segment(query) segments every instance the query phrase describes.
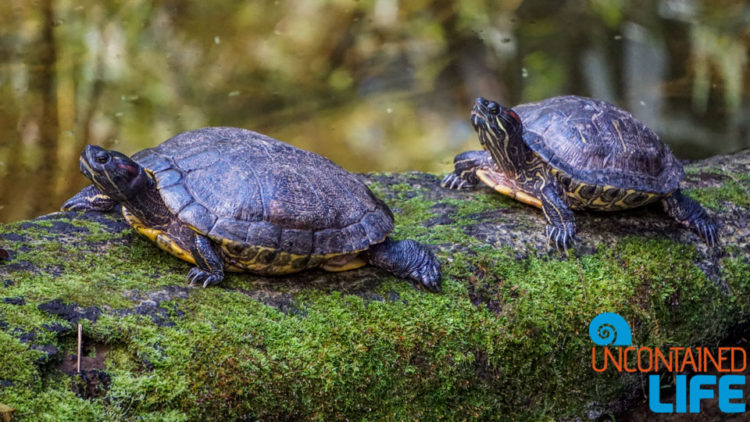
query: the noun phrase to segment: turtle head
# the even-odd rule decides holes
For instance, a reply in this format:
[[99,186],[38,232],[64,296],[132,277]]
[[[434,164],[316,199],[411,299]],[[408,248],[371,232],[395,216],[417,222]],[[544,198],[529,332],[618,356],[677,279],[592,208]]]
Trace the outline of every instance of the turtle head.
[[81,173],[92,181],[94,185],[107,195],[120,202],[126,202],[144,190],[152,181],[140,165],[125,155],[116,151],[106,150],[98,146],[87,145],[82,153],[79,161]]
[[477,133],[482,147],[489,152],[494,162],[508,178],[515,179],[519,173],[524,171],[525,154],[528,149],[523,138],[523,125],[519,116],[516,112],[495,102],[480,97],[476,100],[471,117],[472,125]]
[[[487,149],[486,141],[491,140],[500,145],[507,144],[508,140],[522,133],[523,127],[521,120],[517,113],[511,109],[501,105],[496,102],[479,97],[476,101],[471,116],[471,121],[474,128],[480,136],[480,140]],[[489,136],[492,139],[484,139]]]

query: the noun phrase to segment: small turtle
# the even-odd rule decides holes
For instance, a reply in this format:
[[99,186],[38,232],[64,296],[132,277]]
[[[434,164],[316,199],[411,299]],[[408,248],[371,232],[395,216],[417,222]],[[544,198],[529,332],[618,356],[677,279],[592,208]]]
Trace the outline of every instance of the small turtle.
[[542,209],[547,222],[546,235],[556,248],[569,248],[575,235],[575,222],[572,209],[589,209],[601,211],[620,210],[637,207],[660,200],[667,214],[694,230],[712,247],[717,241],[717,227],[699,203],[679,192],[679,184],[684,175],[682,166],[656,134],[629,113],[605,101],[576,96],[560,96],[534,103],[518,105],[513,110],[479,97],[473,109],[471,120],[485,151],[468,151],[455,156],[454,171],[443,179],[442,186],[453,189],[472,189],[481,181],[501,193]]
[[249,130],[224,127],[211,127],[182,133],[155,147],[138,152],[130,158],[120,153],[88,145],[80,156],[80,171],[93,182],[61,206],[63,210],[108,211],[120,202],[125,220],[139,233],[153,241],[162,249],[196,266],[188,272],[188,281],[206,286],[221,283],[225,271],[245,271],[266,275],[286,274],[317,267],[332,271],[343,271],[371,264],[401,277],[416,280],[431,289],[439,289],[440,265],[430,250],[414,240],[395,241],[387,237],[394,227],[394,218],[388,206],[371,192],[363,182],[328,159]]

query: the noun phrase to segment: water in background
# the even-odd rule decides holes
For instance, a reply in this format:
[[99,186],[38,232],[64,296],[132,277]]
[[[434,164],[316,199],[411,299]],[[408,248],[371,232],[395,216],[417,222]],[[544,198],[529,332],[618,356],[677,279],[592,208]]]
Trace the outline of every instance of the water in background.
[[252,129],[329,157],[351,171],[448,171],[453,155],[462,150],[479,148],[467,117],[475,97],[481,95],[510,105],[562,94],[577,94],[603,98],[628,109],[663,136],[680,158],[698,158],[750,146],[750,75],[747,64],[750,41],[750,4],[740,0],[519,0],[479,1],[320,0],[234,1],[123,0],[106,2],[87,0],[5,0],[0,3],[0,221],[12,221],[54,211],[68,197],[87,183],[77,170],[77,157],[85,143],[98,144],[130,154],[186,130],[216,124]]

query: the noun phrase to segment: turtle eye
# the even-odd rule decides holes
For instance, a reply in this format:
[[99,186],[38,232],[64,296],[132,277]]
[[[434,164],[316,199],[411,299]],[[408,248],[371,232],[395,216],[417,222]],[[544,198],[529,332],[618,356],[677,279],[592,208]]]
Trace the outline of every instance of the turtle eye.
[[107,163],[109,159],[109,155],[106,151],[101,151],[96,153],[95,159],[98,163],[103,164]]
[[499,113],[500,109],[498,104],[494,102],[489,102],[489,103],[487,106],[488,110],[490,114],[496,115]]

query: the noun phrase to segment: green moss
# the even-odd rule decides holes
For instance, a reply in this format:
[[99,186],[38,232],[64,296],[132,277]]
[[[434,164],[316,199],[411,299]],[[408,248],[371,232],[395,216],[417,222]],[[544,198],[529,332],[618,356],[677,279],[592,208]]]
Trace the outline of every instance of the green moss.
[[[428,198],[429,189],[405,182],[401,182],[385,186],[377,182],[370,182],[368,187],[385,199],[389,206],[396,212],[396,226],[393,233],[394,238],[412,238],[430,244],[450,244],[467,246],[477,241],[473,238],[466,235],[464,229],[478,214],[499,208],[520,206],[517,202],[492,192],[479,191],[474,194],[470,200],[446,197],[436,201]],[[442,209],[447,207],[455,210],[449,214],[452,220],[449,224],[436,224],[427,225],[423,223],[437,216],[436,209]]]
[[733,250],[733,256],[722,259],[722,275],[727,284],[731,295],[730,299],[733,306],[737,308],[737,312],[743,315],[750,314],[750,275],[750,260],[747,255],[737,248],[729,248]]
[[[139,237],[131,245],[109,244],[108,241],[121,239],[125,236],[133,236],[130,232],[114,234],[107,232],[101,224],[89,221],[74,220],[71,226],[88,230],[77,234],[82,237],[75,241],[87,246],[79,248],[71,244],[62,252],[60,243],[45,239],[43,228],[57,222],[68,224],[67,220],[47,220],[28,228],[20,228],[18,224],[5,226],[0,233],[13,233],[25,238],[15,244],[19,251],[14,255],[15,261],[35,262],[34,268],[27,271],[16,271],[13,275],[13,285],[5,290],[6,295],[39,300],[43,298],[59,298],[67,302],[74,302],[84,307],[101,303],[102,296],[109,299],[108,305],[113,308],[122,308],[131,305],[130,301],[122,297],[121,293],[129,289],[157,287],[182,283],[184,279],[173,274],[166,274],[157,278],[153,278],[158,268],[183,267],[187,273],[187,265],[160,251],[151,243]],[[20,307],[18,318],[33,318],[35,309]]]
[[[459,265],[459,273],[473,266],[485,274],[485,280],[475,279],[473,285],[487,283],[485,291],[489,298],[502,305],[502,325],[488,361],[498,363],[499,373],[513,374],[501,382],[508,407],[529,405],[526,401],[533,397],[555,397],[555,402],[546,402],[556,410],[583,405],[555,392],[570,389],[571,385],[587,385],[586,389],[577,393],[585,395],[597,391],[607,394],[587,396],[592,400],[603,399],[620,385],[616,379],[592,373],[587,360],[590,343],[586,334],[589,321],[600,312],[617,310],[638,328],[639,341],[644,345],[693,344],[697,341],[714,341],[716,333],[725,332],[727,324],[724,304],[727,300],[694,264],[695,248],[668,242],[628,238],[613,249],[602,249],[593,255],[565,260],[532,256],[525,260],[512,260],[510,251],[488,251],[472,261],[465,256],[456,257],[451,266]],[[535,418],[545,414],[545,410],[538,409]],[[706,321],[707,314],[717,318]]]
[[713,186],[700,188],[686,189],[685,192],[691,197],[695,199],[705,206],[714,210],[725,211],[724,203],[728,202],[744,208],[750,208],[750,175],[746,174],[731,174],[724,172],[714,173],[722,178],[724,182],[719,186],[715,187]]
[[106,413],[101,403],[95,402],[80,398],[70,391],[70,380],[60,379],[60,382],[47,385],[47,388],[27,400],[24,407],[14,414],[19,420],[47,421],[52,422],[64,420],[87,421],[98,421],[106,419]]
[[[0,380],[8,384],[8,388],[3,388],[3,392],[7,391],[11,397],[21,393],[26,389],[33,390],[40,388],[40,379],[39,368],[35,365],[35,361],[41,357],[42,353],[34,350],[30,350],[27,346],[21,343],[7,331],[4,330],[0,332],[0,356],[4,356],[0,361]],[[0,400],[3,403],[7,403],[12,402]],[[1,315],[5,316],[4,311]]]

